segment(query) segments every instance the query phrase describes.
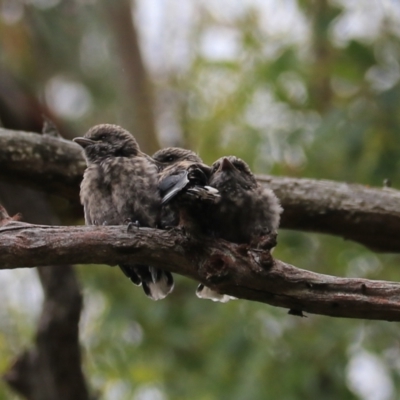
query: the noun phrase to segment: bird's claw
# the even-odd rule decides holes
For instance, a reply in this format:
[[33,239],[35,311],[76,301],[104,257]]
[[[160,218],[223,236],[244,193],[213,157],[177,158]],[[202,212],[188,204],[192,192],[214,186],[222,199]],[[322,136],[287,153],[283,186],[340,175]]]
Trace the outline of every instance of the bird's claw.
[[137,221],[131,222],[133,221],[129,221],[127,227],[127,232],[131,232],[129,231],[134,227],[136,227],[138,231],[140,227],[140,225],[139,221],[135,220]]

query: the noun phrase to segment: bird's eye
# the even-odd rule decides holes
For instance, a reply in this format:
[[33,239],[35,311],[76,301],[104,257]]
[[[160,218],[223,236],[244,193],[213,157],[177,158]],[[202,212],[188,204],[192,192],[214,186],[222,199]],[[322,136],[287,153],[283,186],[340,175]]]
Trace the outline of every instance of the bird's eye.
[[107,136],[106,138],[106,135],[101,135],[99,139],[103,141],[106,140]]
[[176,161],[177,157],[176,159],[176,156],[171,155],[169,156],[164,156],[162,160],[159,161],[166,162],[171,162]]

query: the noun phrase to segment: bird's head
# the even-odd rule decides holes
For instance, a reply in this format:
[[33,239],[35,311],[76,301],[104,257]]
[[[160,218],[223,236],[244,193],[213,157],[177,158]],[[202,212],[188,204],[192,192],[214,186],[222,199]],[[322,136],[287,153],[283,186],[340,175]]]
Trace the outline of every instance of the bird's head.
[[90,128],[86,134],[82,137],[77,137],[72,140],[80,145],[84,150],[86,157],[89,162],[97,162],[109,157],[133,157],[142,154],[134,137],[126,130],[117,125],[105,124],[101,124]]
[[247,163],[240,159],[234,156],[229,156],[227,157],[223,157],[214,162],[211,168],[211,177],[208,185],[218,188],[229,187],[240,187],[245,190],[249,190],[257,186],[256,180]]
[[153,154],[152,158],[157,162],[160,163],[162,168],[175,164],[182,161],[188,161],[196,163],[202,163],[202,159],[194,152],[190,150],[185,149],[176,147],[169,147],[160,150]]

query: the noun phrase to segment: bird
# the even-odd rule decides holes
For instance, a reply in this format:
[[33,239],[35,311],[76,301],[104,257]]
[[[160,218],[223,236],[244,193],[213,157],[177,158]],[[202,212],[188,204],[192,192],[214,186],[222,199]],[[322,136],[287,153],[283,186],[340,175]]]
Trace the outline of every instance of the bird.
[[[215,190],[206,186],[211,170],[196,153],[190,150],[178,147],[169,147],[160,150],[153,154],[152,158],[158,163],[160,169],[159,182],[159,187],[160,195],[163,197],[162,204],[161,228],[165,229],[185,225],[182,217],[187,214],[183,211],[189,211],[189,214],[198,212],[197,207],[203,208],[208,201],[214,201],[218,196]],[[195,200],[202,199],[201,202]],[[178,199],[174,199],[177,195]],[[186,228],[189,228],[186,223]]]
[[[87,225],[123,225],[133,223],[142,227],[156,227],[160,213],[161,199],[158,190],[158,180],[159,168],[157,164],[152,158],[141,151],[135,138],[126,130],[119,126],[110,124],[101,124],[90,128],[83,137],[77,137],[72,139],[83,148],[87,164],[80,190],[80,198],[84,209],[85,221]],[[131,281],[138,285],[142,284],[145,294],[155,301],[165,298],[173,289],[174,281],[171,273],[151,266],[134,264],[120,264],[120,268]]]
[[257,181],[246,162],[235,156],[228,156],[219,159],[213,163],[210,179],[208,184],[219,191],[221,198],[214,208],[211,220],[212,230],[215,236],[234,243],[247,244],[257,247],[259,238],[267,234],[275,234],[279,226],[280,216],[283,210],[277,197],[271,189],[261,186]]
[[165,216],[169,217],[173,216],[176,222],[174,224],[183,228],[192,234],[205,233],[208,223],[199,216],[208,214],[208,208],[218,201],[220,196],[217,190],[207,185],[211,171],[210,167],[200,162],[196,162],[181,160],[167,167],[161,172],[158,186],[160,194],[162,198],[163,214],[162,221],[165,225]]
[[[272,190],[261,186],[256,180],[247,163],[235,156],[228,156],[219,159],[213,163],[211,173],[208,184],[220,193],[220,201],[214,204],[206,219],[209,223],[208,230],[216,237],[235,243],[249,245],[256,248],[263,248],[267,245],[269,249],[275,245],[275,237],[280,221],[280,215],[283,210],[278,199]],[[196,290],[197,297],[226,302],[230,298],[211,289],[201,283]],[[273,239],[269,240],[271,234]]]
[[[163,228],[181,226],[191,231],[196,231],[206,235],[209,222],[205,219],[209,213],[209,207],[219,200],[219,196],[218,191],[207,185],[211,173],[211,169],[203,163],[202,159],[195,153],[189,150],[178,148],[170,147],[157,151],[152,157],[158,162],[163,163],[164,167],[160,174],[160,181],[159,185],[160,193],[163,197],[163,204],[161,221],[162,221]],[[225,303],[235,298],[231,296],[219,293],[211,289],[200,283],[196,291],[196,295],[200,298]]]

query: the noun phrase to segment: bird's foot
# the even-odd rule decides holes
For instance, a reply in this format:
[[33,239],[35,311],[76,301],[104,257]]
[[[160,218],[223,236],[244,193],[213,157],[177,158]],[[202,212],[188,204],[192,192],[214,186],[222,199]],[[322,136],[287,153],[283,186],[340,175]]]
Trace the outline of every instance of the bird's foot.
[[127,227],[127,232],[129,232],[134,228],[132,227],[136,227],[138,231],[140,227],[140,225],[139,221],[129,221]]

